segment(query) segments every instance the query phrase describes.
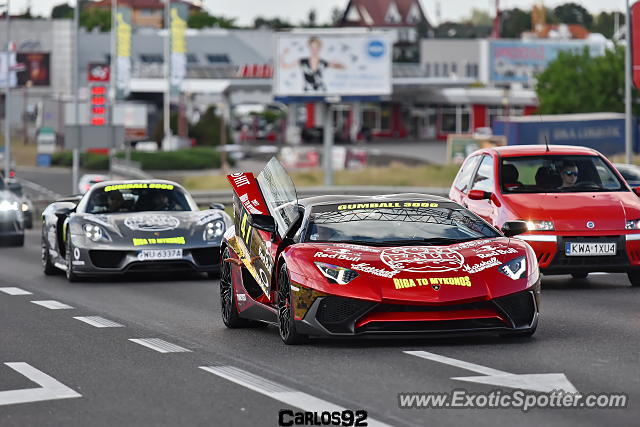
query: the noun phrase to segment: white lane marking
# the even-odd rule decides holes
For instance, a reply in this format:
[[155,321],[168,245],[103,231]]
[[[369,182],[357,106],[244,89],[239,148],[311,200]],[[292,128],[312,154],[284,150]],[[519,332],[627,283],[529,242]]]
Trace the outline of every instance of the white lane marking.
[[99,328],[120,327],[124,327],[124,325],[120,324],[98,316],[89,316],[85,317],[73,317],[76,319],[95,327]]
[[0,405],[5,405],[25,403],[41,401],[61,399],[81,397],[81,394],[66,386],[55,379],[30,365],[24,362],[10,362],[4,364],[33,381],[41,387],[4,391],[0,391]]
[[31,295],[34,293],[25,290],[18,287],[0,287],[0,292],[4,292],[5,294],[12,295]]
[[564,374],[560,373],[540,374],[514,374],[475,364],[423,351],[404,351],[404,353],[437,362],[446,364],[467,370],[482,374],[482,376],[460,377],[452,377],[451,379],[455,380],[500,386],[518,389],[542,392],[551,392],[559,390],[572,393],[577,393],[577,390]]
[[63,303],[53,300],[44,300],[42,301],[30,301],[33,303],[53,310],[62,309],[73,309],[73,307]]
[[191,350],[187,349],[157,338],[147,338],[143,339],[130,339],[128,340],[152,349],[161,353],[187,352],[191,352]]
[[[329,411],[343,411],[347,409],[303,392],[298,391],[256,375],[233,366],[202,366],[199,368],[254,391],[286,404],[308,411],[316,412]],[[370,426],[389,426],[388,424],[370,418],[367,420]]]

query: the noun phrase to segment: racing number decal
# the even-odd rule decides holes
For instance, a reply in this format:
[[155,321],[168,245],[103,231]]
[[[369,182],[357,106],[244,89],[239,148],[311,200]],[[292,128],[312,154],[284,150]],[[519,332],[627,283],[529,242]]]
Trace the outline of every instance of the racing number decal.
[[249,248],[251,243],[251,236],[252,226],[247,224],[248,215],[246,211],[244,211],[242,218],[242,220],[240,226],[240,230],[241,236],[247,247]]

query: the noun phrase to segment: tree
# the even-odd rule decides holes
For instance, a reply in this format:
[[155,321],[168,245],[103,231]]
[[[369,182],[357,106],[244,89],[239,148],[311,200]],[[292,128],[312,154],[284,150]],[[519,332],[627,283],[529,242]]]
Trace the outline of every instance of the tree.
[[490,15],[488,11],[480,9],[474,8],[473,7],[470,18],[465,21],[468,23],[477,26],[491,26],[493,22],[493,18]]
[[616,26],[615,22],[616,20],[616,14],[617,16],[619,28],[620,27],[624,26],[625,17],[623,13],[617,12],[608,13],[606,12],[602,12],[595,16],[591,31],[595,33],[599,33],[610,39],[613,37]]
[[316,10],[312,8],[313,9],[310,9],[307,16],[308,16],[308,20],[307,25],[308,27],[312,28],[317,26],[317,14]]
[[108,32],[111,28],[111,11],[95,7],[90,7],[92,8],[81,9],[79,20],[80,20],[80,26],[85,27],[89,32],[96,28],[101,32]]
[[283,29],[293,28],[294,26],[289,22],[283,19],[279,18],[270,18],[272,19],[261,17],[256,17],[254,20],[254,28],[258,29],[261,28],[268,28],[276,30]]
[[[624,47],[618,46],[612,50],[607,50],[603,56],[591,56],[586,46],[581,52],[565,51],[559,53],[557,58],[549,63],[545,71],[537,77],[536,92],[540,101],[539,112],[543,114],[558,114],[600,112],[624,112]],[[640,113],[640,108],[638,104],[639,96],[638,90],[633,89],[633,106],[634,114]]]
[[[221,118],[216,113],[216,106],[210,106],[195,125],[191,126],[189,130],[189,137],[194,138],[196,141],[197,145],[219,145],[221,138]],[[227,135],[230,136],[229,129],[227,129]]]
[[520,38],[522,33],[523,32],[531,30],[531,16],[530,12],[524,11],[518,8],[504,10],[502,16],[502,27],[501,36],[505,38]]
[[331,10],[330,17],[331,23],[334,27],[340,24],[342,20],[343,16],[343,10],[338,7],[333,7]]
[[578,24],[582,25],[588,29],[590,29],[593,22],[593,16],[582,6],[575,3],[567,3],[556,7],[553,12],[559,23],[570,24]]
[[202,10],[200,11],[195,11],[190,14],[188,18],[187,24],[189,28],[200,29],[208,27],[215,27],[229,29],[238,27],[235,24],[235,18],[228,18],[213,16],[209,14],[206,11]]
[[66,3],[56,5],[52,8],[51,17],[53,19],[73,19],[74,8]]

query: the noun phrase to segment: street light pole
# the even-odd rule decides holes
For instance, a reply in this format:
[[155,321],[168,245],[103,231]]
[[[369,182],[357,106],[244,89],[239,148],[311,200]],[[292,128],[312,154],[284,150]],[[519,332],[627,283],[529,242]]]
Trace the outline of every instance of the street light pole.
[[4,175],[7,179],[10,175],[11,159],[10,121],[10,41],[10,4],[9,0],[6,0],[6,30],[6,54],[5,63],[6,67],[5,82],[5,118],[4,137],[5,141],[4,160]]
[[164,145],[163,150],[171,147],[170,107],[170,42],[170,4],[171,0],[165,0],[164,19],[166,32],[164,40],[164,65],[166,85],[164,95],[163,109],[164,127]]
[[78,70],[79,66],[79,46],[78,39],[80,7],[81,3],[80,0],[76,0],[76,6],[74,9],[73,49],[73,68],[72,72],[73,82],[72,86],[73,96],[76,137],[77,145],[73,148],[72,167],[72,185],[71,194],[76,194],[78,190],[81,136],[78,99],[79,79],[79,74]]
[[632,164],[632,159],[633,148],[632,143],[632,122],[631,99],[631,46],[632,42],[631,37],[631,24],[630,15],[629,0],[626,0],[625,10],[626,16],[626,28],[625,37],[626,41],[625,54],[625,155],[625,160],[627,164]]

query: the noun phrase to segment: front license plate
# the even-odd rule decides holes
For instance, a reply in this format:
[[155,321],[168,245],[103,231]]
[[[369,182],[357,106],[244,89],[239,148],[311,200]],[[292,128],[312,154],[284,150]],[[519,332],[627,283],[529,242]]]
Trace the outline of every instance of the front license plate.
[[565,252],[566,256],[611,256],[616,255],[616,243],[583,243],[567,242],[565,245]]
[[141,261],[166,260],[182,259],[183,254],[182,249],[162,249],[160,250],[143,250],[138,253],[138,259]]

